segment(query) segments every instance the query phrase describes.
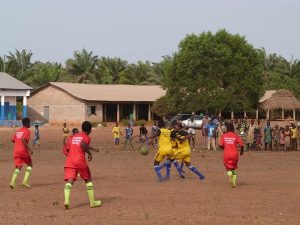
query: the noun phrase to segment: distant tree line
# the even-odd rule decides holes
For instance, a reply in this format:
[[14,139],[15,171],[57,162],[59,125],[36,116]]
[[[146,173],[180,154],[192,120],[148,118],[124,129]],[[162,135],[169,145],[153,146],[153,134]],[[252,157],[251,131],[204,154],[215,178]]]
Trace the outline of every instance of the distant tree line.
[[0,71],[4,71],[31,86],[36,88],[49,82],[71,82],[84,83],[107,84],[160,85],[167,89],[167,94],[155,103],[153,109],[158,115],[165,116],[174,112],[185,112],[208,111],[216,113],[223,110],[246,111],[255,108],[258,100],[266,90],[283,88],[291,91],[300,99],[300,61],[292,57],[288,59],[276,54],[267,54],[263,48],[259,49],[254,48],[242,35],[228,33],[225,29],[214,33],[208,32],[188,35],[179,43],[178,50],[170,56],[164,56],[160,62],[139,61],[135,63],[129,63],[125,60],[120,58],[101,57],[96,55],[91,51],[84,49],[73,52],[73,58],[67,59],[64,65],[57,62],[50,62],[32,61],[33,52],[26,50],[16,50],[0,57]]

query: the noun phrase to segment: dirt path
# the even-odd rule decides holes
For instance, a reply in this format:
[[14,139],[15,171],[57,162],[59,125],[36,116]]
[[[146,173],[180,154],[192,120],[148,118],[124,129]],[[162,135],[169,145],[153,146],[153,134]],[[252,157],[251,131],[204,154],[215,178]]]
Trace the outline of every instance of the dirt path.
[[[194,151],[192,157],[193,164],[206,175],[207,179],[203,182],[199,181],[195,175],[187,171],[187,178],[181,181],[173,167],[170,181],[162,183],[157,183],[153,168],[153,162],[154,151],[144,158],[135,151],[118,151],[112,146],[111,128],[99,129],[92,134],[92,143],[102,148],[98,154],[94,154],[94,158],[90,165],[94,182],[96,196],[103,201],[103,207],[95,209],[89,209],[88,199],[83,182],[78,180],[71,193],[71,210],[67,211],[63,210],[63,190],[64,186],[63,175],[64,157],[61,153],[61,134],[59,128],[41,128],[42,147],[34,152],[33,159],[34,166],[31,181],[32,189],[24,189],[19,186],[14,190],[9,189],[8,184],[13,170],[12,153],[12,145],[8,144],[0,149],[0,213],[1,217],[0,224],[11,225],[40,225],[55,224],[60,225],[77,224],[94,225],[99,224],[116,225],[134,225],[151,224],[160,225],[169,224],[240,225],[256,224],[261,225],[289,225],[300,224],[300,152],[254,152],[246,153],[241,159],[238,174],[238,186],[235,190],[229,187],[222,163],[222,152]],[[0,129],[0,139],[8,140],[13,133],[13,129]],[[19,185],[25,171],[22,171],[18,181]]]

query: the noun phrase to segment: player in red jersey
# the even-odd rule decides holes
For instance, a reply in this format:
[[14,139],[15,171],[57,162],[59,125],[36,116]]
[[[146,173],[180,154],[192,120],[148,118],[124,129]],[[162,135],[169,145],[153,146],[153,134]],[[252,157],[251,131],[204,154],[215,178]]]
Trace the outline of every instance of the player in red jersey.
[[234,131],[234,126],[231,122],[226,125],[228,131],[221,136],[220,144],[219,142],[220,147],[224,149],[223,157],[224,159],[224,164],[227,171],[227,174],[230,178],[230,183],[233,188],[236,187],[236,181],[237,175],[236,170],[238,167],[238,161],[239,157],[238,150],[238,145],[240,145],[241,149],[240,155],[243,155],[244,149],[244,145],[242,140]]
[[85,153],[89,154],[88,155],[88,161],[92,161],[92,155],[89,148],[90,140],[89,134],[90,134],[92,129],[92,125],[89,121],[82,122],[82,132],[74,135],[70,141],[68,154],[65,162],[64,173],[64,179],[66,182],[64,190],[65,200],[64,205],[65,209],[69,209],[70,201],[70,195],[72,187],[74,182],[77,178],[78,173],[82,179],[86,182],[86,187],[88,194],[90,202],[90,207],[97,207],[101,205],[101,201],[94,200],[94,193],[92,180],[90,170],[87,162],[85,158]]
[[28,129],[30,126],[30,119],[28,118],[23,118],[22,121],[23,127],[17,130],[16,134],[12,137],[12,141],[14,144],[14,152],[13,154],[15,166],[16,170],[15,168],[10,184],[10,187],[14,190],[17,177],[23,165],[26,164],[27,166],[22,184],[23,187],[27,187],[30,188],[30,186],[28,183],[29,177],[31,173],[32,169],[32,163],[31,156],[33,152],[29,146],[28,144],[30,139],[30,130]]

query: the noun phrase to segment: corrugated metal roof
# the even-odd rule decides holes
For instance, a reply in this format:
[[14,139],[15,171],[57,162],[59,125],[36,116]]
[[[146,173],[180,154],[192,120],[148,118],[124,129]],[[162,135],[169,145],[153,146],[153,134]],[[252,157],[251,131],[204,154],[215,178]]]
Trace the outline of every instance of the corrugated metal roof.
[[19,90],[30,90],[33,89],[29,86],[18,80],[6,73],[2,72],[0,72],[0,89],[4,89]]
[[[80,99],[91,101],[98,101],[117,102],[115,101],[124,102],[153,102],[166,94],[166,91],[162,89],[162,87],[158,85],[124,85],[120,84],[116,85],[104,84],[92,84],[70,83],[54,82],[50,82],[50,84],[58,88],[62,89],[72,95]],[[37,89],[35,93],[39,92]]]

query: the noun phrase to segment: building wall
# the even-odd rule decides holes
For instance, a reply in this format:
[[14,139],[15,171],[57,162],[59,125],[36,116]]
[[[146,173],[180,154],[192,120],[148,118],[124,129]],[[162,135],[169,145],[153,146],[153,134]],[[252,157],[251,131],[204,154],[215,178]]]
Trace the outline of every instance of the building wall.
[[[97,118],[100,122],[103,121],[103,104],[100,102],[93,102],[89,101],[87,102],[86,100],[85,105],[85,118],[86,120],[89,119],[90,116],[96,116]],[[95,106],[96,108],[95,114],[92,115],[90,110],[91,108],[91,106]]]
[[[51,123],[49,124],[58,124],[63,122],[72,123],[78,124],[85,120],[85,111],[86,111],[84,102],[80,100],[75,98],[61,90],[51,85],[47,87],[32,95],[28,100],[28,114],[29,118],[33,121],[38,120]],[[49,122],[46,117],[47,112],[47,107],[49,107]]]

